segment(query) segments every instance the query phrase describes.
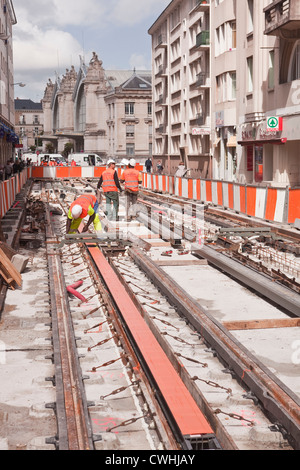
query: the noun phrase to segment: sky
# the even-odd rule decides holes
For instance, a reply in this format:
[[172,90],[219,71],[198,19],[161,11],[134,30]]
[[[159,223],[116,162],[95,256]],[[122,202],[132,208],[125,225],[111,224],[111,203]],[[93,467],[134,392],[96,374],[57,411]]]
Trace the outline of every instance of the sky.
[[38,102],[43,98],[45,89],[49,78],[54,82],[57,75],[61,76],[73,65],[78,71],[80,63],[80,56],[84,57],[86,65],[89,64],[93,51],[97,53],[100,60],[102,60],[104,69],[109,70],[115,69],[126,70],[136,69],[151,70],[151,37],[147,32],[159,16],[172,0],[17,0],[13,0],[14,9],[17,19],[17,24],[13,26],[14,78],[15,83],[21,82],[27,85],[23,88],[15,86],[15,98],[28,99]]

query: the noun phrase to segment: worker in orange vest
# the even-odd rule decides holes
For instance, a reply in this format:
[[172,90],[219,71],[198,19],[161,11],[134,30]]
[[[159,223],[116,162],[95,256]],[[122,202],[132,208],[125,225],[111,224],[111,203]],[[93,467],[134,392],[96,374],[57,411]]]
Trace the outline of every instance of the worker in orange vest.
[[[142,179],[141,175],[139,171],[135,169],[136,163],[135,159],[130,159],[127,170],[126,168],[120,178],[121,183],[125,183],[125,202],[126,220],[129,221],[136,216],[136,206],[138,197],[139,187],[142,183]],[[130,209],[133,209],[134,216],[130,216]]]
[[87,222],[84,226],[82,232],[83,233],[87,232],[90,225],[93,223],[96,232],[102,232],[102,227],[98,213],[98,202],[96,196],[91,194],[83,194],[74,201],[71,205],[69,210],[68,215],[66,226],[66,233],[68,234],[77,233],[82,221],[88,216],[90,217]]
[[101,176],[97,186],[97,194],[100,199],[100,191],[101,187],[102,187],[106,200],[106,215],[109,220],[118,220],[119,206],[119,192],[123,192],[122,191],[116,169],[115,168],[115,161],[109,159],[107,163],[108,168],[105,170]]

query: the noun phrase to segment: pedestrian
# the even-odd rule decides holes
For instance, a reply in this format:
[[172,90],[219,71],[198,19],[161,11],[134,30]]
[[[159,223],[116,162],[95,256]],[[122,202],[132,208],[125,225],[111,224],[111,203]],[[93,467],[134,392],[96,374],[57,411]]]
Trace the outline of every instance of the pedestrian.
[[83,220],[89,215],[89,218],[82,230],[82,234],[88,231],[89,226],[93,223],[96,232],[102,232],[102,227],[98,213],[98,202],[96,196],[91,194],[83,194],[76,199],[71,205],[69,210],[68,215],[66,226],[66,233],[68,234],[77,233],[80,226]]
[[5,166],[5,180],[9,179],[12,175],[13,171],[13,168],[11,162],[8,160]]
[[161,161],[158,161],[157,165],[156,166],[158,174],[162,174],[162,173],[164,169],[164,168]]
[[186,173],[187,173],[188,169],[186,169],[184,163],[182,162],[180,162],[176,172],[175,175],[175,177],[185,177]]
[[[132,220],[132,218],[136,216],[136,206],[138,197],[139,187],[142,183],[141,175],[139,171],[135,169],[136,162],[133,158],[129,162],[127,170],[126,168],[121,176],[120,182],[125,183],[125,202],[126,220],[128,221]],[[133,212],[133,216],[130,215],[130,212]]]
[[5,175],[4,166],[2,165],[0,165],[0,181],[3,181],[4,179],[4,173]]
[[151,173],[152,167],[152,159],[151,161],[150,156],[145,162],[146,171],[147,173]]
[[107,163],[108,168],[105,170],[101,176],[97,186],[97,191],[98,199],[100,196],[100,191],[101,187],[102,187],[106,200],[106,213],[108,220],[118,220],[119,216],[119,192],[123,192],[122,191],[116,169],[115,168],[115,161],[110,159]]

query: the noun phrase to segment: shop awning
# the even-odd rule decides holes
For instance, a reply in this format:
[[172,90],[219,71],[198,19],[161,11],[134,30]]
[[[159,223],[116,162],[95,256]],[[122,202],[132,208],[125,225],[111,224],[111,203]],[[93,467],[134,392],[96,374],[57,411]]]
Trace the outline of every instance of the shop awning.
[[237,145],[237,137],[235,136],[231,136],[228,141],[227,146],[227,147],[232,148],[236,147]]

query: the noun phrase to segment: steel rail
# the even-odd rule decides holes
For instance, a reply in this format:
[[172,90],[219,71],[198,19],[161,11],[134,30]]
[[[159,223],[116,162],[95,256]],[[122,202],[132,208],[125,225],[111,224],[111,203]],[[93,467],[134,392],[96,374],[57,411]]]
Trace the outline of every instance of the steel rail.
[[142,369],[138,358],[132,345],[127,336],[124,325],[119,315],[117,307],[114,302],[101,277],[93,259],[87,248],[88,245],[82,244],[81,247],[83,257],[88,266],[96,287],[106,307],[107,315],[111,321],[124,350],[129,363],[135,376],[141,379],[140,385],[146,402],[151,410],[152,408],[153,419],[165,448],[171,450],[179,450],[179,447],[161,409],[156,401],[151,385]]
[[300,299],[299,294],[286,287],[276,283],[264,275],[248,267],[246,267],[240,262],[232,259],[208,246],[202,246],[194,244],[196,245],[192,245],[192,252],[206,259],[216,267],[222,270],[233,277],[239,282],[243,283],[247,288],[251,288],[265,297],[294,315],[300,317]]
[[235,373],[238,380],[249,388],[263,405],[264,409],[278,422],[286,429],[293,442],[293,446],[298,450],[300,449],[300,409],[299,398],[283,384],[241,344],[227,330],[180,287],[174,280],[139,249],[132,247],[127,251],[135,262],[178,310],[192,325],[201,335],[211,347],[215,349],[219,356],[231,369]]
[[[53,344],[54,352],[53,357],[55,368],[56,400],[56,410],[58,430],[57,446],[59,450],[93,450],[94,446],[91,426],[83,383],[83,379],[79,362],[71,316],[69,305],[66,294],[66,289],[59,252],[52,249],[48,243],[47,257],[48,261],[52,320]],[[49,211],[46,205],[46,234],[47,242],[55,242],[56,239],[52,229]]]
[[[122,323],[126,333],[142,367],[155,393],[155,396],[163,410],[171,428],[183,450],[192,450],[190,441],[193,437],[193,432],[196,428],[204,430],[201,435],[203,442],[207,442],[211,448],[217,448],[219,444],[216,440],[209,425],[204,416],[198,407],[194,399],[179,377],[166,355],[139,312],[137,316],[133,313],[138,309],[134,301],[126,291],[126,289],[119,279],[117,274],[105,258],[103,253],[96,245],[88,247],[89,252],[97,267],[105,285],[113,297],[115,303],[122,317]],[[186,413],[176,411],[177,406],[175,390],[181,390],[183,395],[177,398],[181,401]],[[161,364],[154,363],[153,359],[149,356],[151,343],[154,350],[153,353],[155,357],[160,356]],[[160,371],[160,367],[167,369],[167,378],[162,378]],[[170,391],[170,380],[174,380],[174,395]],[[187,415],[193,418],[189,426],[186,421]],[[186,435],[185,430],[191,429],[191,436]],[[141,333],[145,334],[145,340],[141,341]]]

